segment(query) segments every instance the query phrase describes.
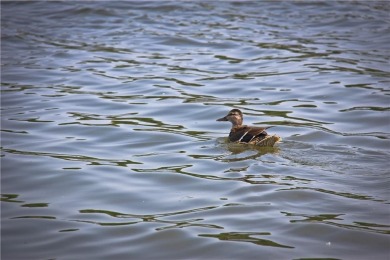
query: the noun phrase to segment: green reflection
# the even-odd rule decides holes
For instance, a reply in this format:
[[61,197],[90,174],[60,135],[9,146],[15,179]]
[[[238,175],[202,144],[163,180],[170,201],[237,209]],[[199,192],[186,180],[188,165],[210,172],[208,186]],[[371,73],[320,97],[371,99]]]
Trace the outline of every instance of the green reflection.
[[214,57],[222,60],[226,60],[230,63],[239,63],[245,60],[241,59],[230,57],[223,55],[215,55]]
[[64,229],[62,230],[57,231],[59,232],[70,232],[77,231],[80,229]]
[[293,176],[284,176],[272,175],[268,175],[262,174],[264,175],[258,175],[248,174],[241,178],[242,181],[252,184],[267,184],[280,185],[291,186],[296,185],[292,182],[299,182],[307,184],[308,183],[312,181],[310,180],[304,179],[292,177]]
[[323,214],[313,215],[301,214],[297,214],[285,212],[280,212],[288,216],[296,216],[303,217],[306,219],[300,220],[293,220],[289,221],[292,223],[307,222],[318,222],[336,220],[343,220],[342,218],[338,218],[343,215],[345,214]]
[[[280,150],[277,146],[275,147],[261,147],[249,144],[245,144],[239,143],[241,144],[235,143],[226,143],[226,148],[233,154],[239,154],[245,152],[249,150],[254,151],[257,153],[253,155],[248,157],[245,157],[245,159],[255,159],[266,154],[278,154]],[[235,158],[241,160],[241,158]],[[231,161],[232,159],[228,160]]]
[[367,200],[379,202],[386,202],[386,200],[375,199],[374,197],[365,195],[348,193],[349,192],[340,192],[324,189],[320,188],[300,187],[294,187],[296,188],[284,189],[278,189],[281,190],[310,190],[319,192],[324,193],[330,194],[347,198],[355,199],[360,200]]
[[247,242],[262,246],[267,246],[285,248],[295,248],[290,246],[280,244],[269,240],[257,238],[254,236],[262,236],[271,235],[271,233],[267,232],[227,232],[229,233],[209,234],[201,234],[198,236],[205,237],[209,237],[216,238],[220,240],[229,241],[243,242]]
[[3,129],[0,131],[5,132],[17,134],[28,134],[28,132],[26,131],[10,130],[6,129]]
[[375,233],[386,234],[390,234],[389,225],[387,225],[372,223],[360,222],[356,221],[350,224],[339,223],[345,219],[339,217],[346,214],[320,214],[314,215],[294,213],[284,212],[280,212],[289,217],[300,217],[304,219],[296,220],[290,220],[291,223],[307,223],[320,222],[329,225],[335,226],[341,228],[352,230],[362,230],[371,232]]
[[390,225],[378,224],[374,223],[360,222],[356,222],[358,221],[354,222],[355,224],[366,227],[384,228],[390,228]]
[[141,168],[143,169],[132,168],[133,171],[141,173],[155,173],[160,172],[164,173],[168,172],[172,172],[181,174],[186,175],[197,178],[212,180],[241,180],[241,178],[230,178],[213,175],[202,174],[192,173],[184,170],[184,169],[192,167],[194,165],[178,165],[176,166],[170,166],[154,168],[147,168],[149,169]]
[[18,200],[15,199],[19,197],[19,195],[17,194],[1,194],[0,202],[1,201],[9,202],[24,203],[24,201]]
[[292,107],[299,108],[315,108],[318,106],[314,105],[306,104],[302,104],[300,105],[296,105]]
[[36,215],[38,216],[22,216],[10,218],[11,219],[56,219],[56,217],[50,216],[42,216]]
[[100,158],[93,157],[80,155],[66,154],[53,153],[39,152],[24,151],[11,149],[3,149],[4,152],[7,152],[13,154],[29,155],[38,156],[50,157],[69,161],[75,161],[88,162],[90,166],[91,165],[114,165],[119,166],[126,167],[130,164],[142,164],[142,163],[134,161],[128,160],[115,160]]
[[50,205],[47,203],[31,203],[27,204],[20,205],[22,206],[20,207],[27,207],[31,208],[40,207],[47,207]]
[[86,223],[95,224],[102,226],[116,226],[131,225],[146,222],[151,222],[156,223],[167,224],[169,225],[157,228],[156,227],[156,231],[175,228],[194,227],[198,227],[218,229],[223,229],[223,227],[217,225],[204,223],[196,223],[205,220],[200,218],[194,219],[167,220],[162,218],[169,217],[178,216],[191,213],[210,210],[216,208],[216,206],[199,208],[189,210],[173,212],[157,214],[137,215],[139,214],[129,214],[121,213],[113,211],[104,210],[86,209],[78,211],[84,214],[102,214],[107,215],[116,219],[127,219],[131,218],[136,220],[129,222],[100,222],[89,220],[72,220],[74,221]]
[[358,107],[354,107],[346,109],[338,110],[341,112],[359,111],[366,110],[372,111],[376,111],[381,112],[390,111],[390,108],[388,107],[382,107],[366,106],[360,106]]

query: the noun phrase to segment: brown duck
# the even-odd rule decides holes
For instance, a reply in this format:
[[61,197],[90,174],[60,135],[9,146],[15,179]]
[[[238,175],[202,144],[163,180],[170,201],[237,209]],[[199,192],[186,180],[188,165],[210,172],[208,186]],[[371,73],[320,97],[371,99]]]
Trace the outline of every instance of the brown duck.
[[258,127],[242,125],[243,121],[243,116],[242,112],[238,109],[232,109],[226,116],[216,120],[219,121],[228,121],[232,123],[232,127],[229,136],[229,142],[252,144],[258,146],[263,146],[272,147],[277,142],[281,140],[280,136],[273,135],[269,135],[265,130],[271,127]]

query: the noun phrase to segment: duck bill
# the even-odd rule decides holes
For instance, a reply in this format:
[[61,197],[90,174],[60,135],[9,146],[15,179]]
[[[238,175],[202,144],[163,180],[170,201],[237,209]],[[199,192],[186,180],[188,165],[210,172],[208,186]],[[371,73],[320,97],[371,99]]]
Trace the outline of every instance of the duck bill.
[[227,116],[220,118],[215,121],[228,121]]

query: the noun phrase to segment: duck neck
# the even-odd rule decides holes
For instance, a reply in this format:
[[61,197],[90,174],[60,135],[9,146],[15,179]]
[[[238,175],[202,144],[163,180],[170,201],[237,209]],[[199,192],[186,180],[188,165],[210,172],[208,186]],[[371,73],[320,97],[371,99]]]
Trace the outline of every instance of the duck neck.
[[240,118],[233,118],[235,119],[231,121],[232,125],[232,128],[238,127],[242,126],[242,119]]

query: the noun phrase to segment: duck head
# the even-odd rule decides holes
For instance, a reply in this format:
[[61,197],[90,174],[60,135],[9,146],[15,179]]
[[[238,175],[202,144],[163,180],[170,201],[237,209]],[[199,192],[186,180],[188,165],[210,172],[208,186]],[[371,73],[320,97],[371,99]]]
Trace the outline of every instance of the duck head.
[[216,120],[219,121],[227,121],[231,122],[233,126],[238,126],[242,125],[243,121],[243,116],[242,112],[238,109],[232,109],[226,116]]

